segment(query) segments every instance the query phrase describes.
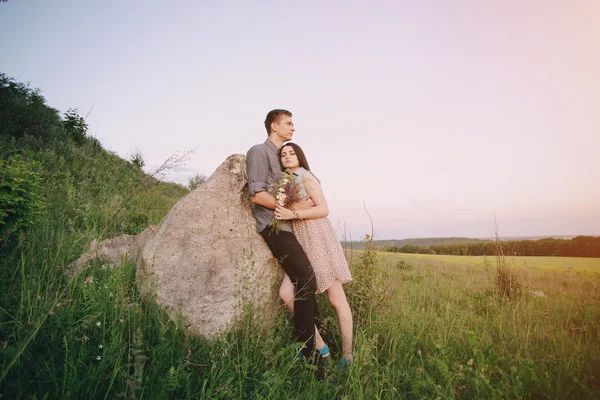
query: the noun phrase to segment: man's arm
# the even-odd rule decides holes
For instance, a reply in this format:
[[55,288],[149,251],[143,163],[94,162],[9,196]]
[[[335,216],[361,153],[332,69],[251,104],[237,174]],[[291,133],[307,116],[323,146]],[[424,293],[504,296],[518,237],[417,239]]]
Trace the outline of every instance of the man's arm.
[[267,208],[274,209],[275,209],[276,205],[276,200],[274,196],[269,193],[265,191],[261,191],[256,193],[255,192],[255,196],[251,196],[251,201],[255,204],[257,204]]
[[274,209],[276,205],[276,198],[267,191],[267,183],[269,172],[269,162],[267,154],[265,154],[263,149],[258,146],[253,146],[248,152],[246,158],[248,182],[248,191],[252,202],[261,206]]
[[292,203],[288,208],[295,211],[305,210],[310,208],[315,207],[315,205],[310,196],[311,195],[307,195],[296,202]]

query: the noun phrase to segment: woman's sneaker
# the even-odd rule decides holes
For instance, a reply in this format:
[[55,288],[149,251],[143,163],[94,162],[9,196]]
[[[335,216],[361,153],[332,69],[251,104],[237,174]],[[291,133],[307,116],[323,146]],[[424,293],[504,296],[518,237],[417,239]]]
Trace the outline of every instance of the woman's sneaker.
[[330,354],[328,345],[326,345],[322,348],[317,350],[321,357],[324,358],[329,357]]
[[[326,345],[322,348],[317,350],[321,358],[325,358],[329,357],[330,354],[328,345]],[[296,356],[297,359],[303,359],[304,357],[302,350],[298,352]]]

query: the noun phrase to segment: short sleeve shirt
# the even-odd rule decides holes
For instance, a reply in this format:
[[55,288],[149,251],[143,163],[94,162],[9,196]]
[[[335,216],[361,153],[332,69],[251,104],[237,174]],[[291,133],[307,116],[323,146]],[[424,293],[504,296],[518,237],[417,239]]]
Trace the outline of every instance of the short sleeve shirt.
[[[257,192],[266,191],[279,180],[282,171],[279,159],[278,150],[274,143],[267,139],[264,143],[253,146],[247,153],[246,158],[246,163],[248,179],[248,191],[250,196],[254,196]],[[274,210],[253,203],[256,221],[256,231],[260,232],[265,229],[274,218]],[[292,232],[292,224],[288,221],[281,221],[279,228],[284,231]]]

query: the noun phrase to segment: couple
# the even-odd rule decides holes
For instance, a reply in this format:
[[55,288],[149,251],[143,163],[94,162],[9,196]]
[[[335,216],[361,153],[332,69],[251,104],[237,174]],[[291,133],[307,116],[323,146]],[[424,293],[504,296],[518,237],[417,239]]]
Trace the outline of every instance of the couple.
[[[253,146],[247,154],[248,191],[254,206],[257,230],[261,235],[285,272],[279,293],[282,300],[294,316],[296,339],[305,344],[298,356],[309,359],[315,348],[322,357],[329,356],[329,349],[316,328],[317,304],[315,294],[327,291],[328,299],[336,311],[341,331],[343,356],[339,363],[346,365],[352,361],[352,340],[353,328],[352,315],[342,285],[352,280],[351,275],[340,244],[328,218],[328,207],[318,179],[311,173],[302,149],[294,143],[284,143],[290,140],[295,130],[291,112],[281,109],[268,112],[265,122],[268,138],[263,144]],[[268,192],[270,186],[277,182],[283,169],[289,169],[295,175],[305,197],[288,208],[277,206],[275,197]],[[273,230],[268,226],[275,216],[280,221],[279,230]]]

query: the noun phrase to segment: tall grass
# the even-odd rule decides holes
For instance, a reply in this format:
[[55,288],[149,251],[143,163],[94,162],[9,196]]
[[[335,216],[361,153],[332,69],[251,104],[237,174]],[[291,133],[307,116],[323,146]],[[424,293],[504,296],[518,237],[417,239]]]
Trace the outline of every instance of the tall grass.
[[[314,366],[294,360],[297,348],[291,336],[292,323],[283,307],[273,330],[256,330],[249,318],[240,322],[240,329],[211,342],[187,335],[183,326],[170,321],[154,302],[139,296],[135,282],[135,264],[127,261],[118,266],[92,264],[73,280],[64,278],[64,266],[79,246],[77,235],[70,233],[67,225],[54,224],[27,237],[28,246],[22,249],[12,278],[12,291],[2,298],[2,354],[0,392],[7,398],[223,398],[389,398],[565,398],[594,398],[600,394],[596,375],[600,364],[600,313],[597,306],[600,294],[596,276],[561,272],[525,270],[523,277],[528,286],[544,293],[544,297],[523,296],[507,302],[495,293],[494,267],[474,266],[459,268],[427,260],[409,263],[397,255],[377,254],[375,269],[383,275],[389,297],[381,308],[358,296],[366,290],[359,281],[347,285],[347,293],[357,313],[363,315],[355,329],[355,362],[346,373],[335,368],[341,346],[335,314],[322,295],[319,299],[323,333],[333,350],[332,358],[318,372]],[[352,268],[356,278],[365,260],[358,255]]]

